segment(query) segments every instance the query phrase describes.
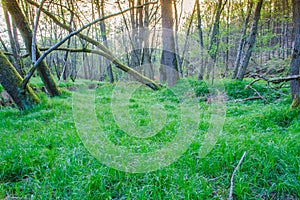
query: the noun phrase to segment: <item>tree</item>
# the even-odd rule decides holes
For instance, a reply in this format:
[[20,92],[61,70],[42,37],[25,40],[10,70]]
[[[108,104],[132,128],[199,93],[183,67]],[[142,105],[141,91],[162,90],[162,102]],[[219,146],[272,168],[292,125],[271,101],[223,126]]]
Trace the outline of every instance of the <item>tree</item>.
[[22,76],[24,75],[21,67],[18,62],[20,60],[19,51],[20,49],[17,48],[17,42],[13,36],[12,26],[11,24],[9,15],[7,9],[6,11],[4,7],[3,12],[4,10],[4,15],[7,27],[7,30],[9,38],[11,48],[13,55],[14,58],[12,64],[13,62],[14,66],[20,75]]
[[[23,40],[25,44],[26,48],[30,55],[32,55],[32,42],[33,34],[31,29],[25,16],[22,12],[21,8],[16,0],[2,0],[2,3],[3,7],[9,11],[14,22],[21,33]],[[52,74],[45,61],[44,61],[42,62],[41,62],[37,69],[40,76],[45,85],[46,88],[49,93],[50,96],[57,96],[61,94],[61,92],[58,87],[54,79]],[[36,48],[36,54],[37,60],[40,56],[40,53],[38,48]]]
[[[293,18],[295,39],[294,44],[293,50],[292,59],[290,70],[290,74],[293,75],[300,75],[300,0],[293,0]],[[293,102],[292,107],[299,107],[300,105],[300,79],[296,79],[298,80],[292,80],[290,84],[291,84],[291,90]]]
[[[199,40],[199,44],[200,52],[204,51],[202,50],[204,47],[203,34],[202,23],[202,19],[200,5],[199,0],[196,0],[196,4],[197,14],[197,24]],[[200,68],[198,76],[199,81],[200,80],[202,80],[204,75],[204,71],[205,67],[204,69],[203,57],[202,53],[200,53],[201,58],[199,59],[201,59]]]
[[253,4],[253,0],[249,0],[248,2],[247,15],[244,24],[244,26],[241,38],[239,44],[239,45],[235,62],[234,66],[234,70],[232,78],[235,79],[237,76],[240,65],[241,57],[242,59],[245,44],[246,40],[246,37],[248,25],[250,18]]
[[12,98],[20,110],[25,110],[32,107],[40,102],[39,98],[37,97],[31,88],[27,85],[25,89],[21,88],[22,82],[23,80],[19,73],[18,73],[14,67],[9,61],[2,51],[0,51],[0,83]]
[[[101,35],[104,46],[108,48],[107,35],[106,35],[107,33],[105,21],[104,20],[100,22],[100,25]],[[100,0],[100,3],[99,0],[96,0],[96,4],[98,12],[100,18],[103,18],[105,14],[104,9],[104,0]],[[104,60],[106,61],[107,71],[109,77],[110,83],[113,83],[114,81],[113,73],[112,71],[112,67],[109,61],[108,60]]]
[[[217,59],[217,55],[219,47],[220,39],[219,40],[220,18],[222,13],[226,4],[227,4],[227,0],[223,3],[223,0],[218,0],[216,12],[215,19],[212,32],[209,48],[209,54],[211,57],[213,62],[215,63]],[[208,79],[212,70],[215,70],[211,68],[208,68],[206,78]]]
[[260,17],[261,7],[262,9],[263,0],[259,0],[259,1],[257,4],[255,11],[253,22],[251,30],[247,43],[246,42],[247,47],[243,61],[237,77],[240,81],[241,80],[243,79],[245,74],[248,67],[249,62],[253,51],[255,47],[257,33],[258,29],[258,25]]
[[163,82],[167,81],[169,86],[173,86],[179,78],[178,69],[178,65],[176,57],[175,48],[175,42],[173,28],[174,23],[173,19],[172,2],[174,0],[161,0],[162,25],[163,30],[162,31],[162,38],[163,48],[161,61],[160,72],[160,80]]
[[[131,10],[135,8],[143,7],[144,5],[140,6],[132,7],[117,13],[111,14],[102,18],[95,19],[95,20],[86,24],[80,28],[75,31],[70,26],[66,24],[61,22],[57,17],[47,10],[42,8],[41,11],[46,14],[49,18],[53,20],[53,22],[59,26],[59,27],[68,31],[73,31],[69,35],[65,37],[45,52],[40,58],[44,58],[53,51],[58,49],[64,42],[73,36],[77,35],[76,36],[100,49],[98,50],[93,50],[84,48],[84,49],[71,49],[63,49],[67,51],[78,52],[83,52],[97,54],[102,56],[106,58],[114,64],[118,68],[132,76],[136,80],[146,85],[154,90],[159,90],[161,87],[161,85],[150,79],[144,76],[135,70],[124,64],[118,59],[116,58],[110,50],[101,43],[96,40],[95,39],[81,33],[84,30],[99,22],[122,14]],[[27,0],[27,2],[36,7],[39,7],[39,5],[33,1]]]

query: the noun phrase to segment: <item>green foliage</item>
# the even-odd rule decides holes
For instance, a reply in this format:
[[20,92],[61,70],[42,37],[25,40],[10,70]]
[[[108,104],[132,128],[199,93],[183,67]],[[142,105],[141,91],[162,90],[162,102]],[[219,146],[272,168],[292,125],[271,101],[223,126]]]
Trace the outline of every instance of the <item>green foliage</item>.
[[[70,92],[65,92],[62,97],[57,97],[50,100],[45,94],[38,94],[43,103],[28,111],[22,112],[12,108],[0,108],[0,199],[9,199],[136,199],[224,199],[228,197],[228,188],[230,184],[230,177],[243,152],[247,150],[247,155],[241,167],[235,176],[234,194],[237,199],[300,199],[300,161],[299,157],[300,153],[299,145],[300,137],[300,119],[298,111],[289,111],[291,101],[288,96],[265,105],[260,101],[253,101],[249,103],[235,103],[231,100],[227,104],[227,116],[222,135],[213,150],[204,158],[199,158],[197,152],[200,143],[209,126],[208,120],[210,116],[206,112],[209,105],[203,102],[198,105],[203,111],[200,116],[199,136],[184,155],[176,162],[165,168],[157,171],[144,174],[127,174],[107,167],[96,160],[86,149],[77,135],[73,120],[71,96]],[[165,108],[169,120],[159,134],[152,139],[140,139],[129,136],[116,125],[110,107],[110,101],[114,85],[101,85],[96,92],[96,110],[99,121],[105,121],[105,129],[114,143],[126,146],[140,145],[136,152],[152,151],[169,141],[176,134],[177,124],[180,114],[178,107],[178,99],[171,90],[166,88],[158,92],[153,92],[143,86],[134,93],[129,102],[131,116],[135,123],[148,123],[149,115],[147,107],[158,103]],[[254,94],[249,91],[242,91],[250,81],[241,82],[228,80],[224,82],[229,99],[244,98]],[[203,82],[189,80],[198,91],[198,95],[207,95]],[[269,95],[268,91],[262,84],[254,84],[255,88],[264,95]]]
[[205,82],[205,81],[200,80],[202,81],[191,79],[188,80],[188,81],[190,85],[194,88],[195,93],[197,97],[204,96],[208,94],[209,94],[209,90],[206,83]]
[[[224,83],[228,97],[231,99],[242,99],[250,97],[256,95],[254,91],[250,89],[246,89],[246,86],[252,81],[248,80],[244,80],[242,81],[236,80],[232,80],[234,81],[225,81]],[[267,90],[267,89],[259,85],[254,85],[253,88],[254,88],[259,92],[266,92]]]
[[285,88],[282,89],[277,91],[277,90],[272,89],[267,83],[263,81],[254,83],[251,87],[246,87],[254,80],[252,79],[244,79],[243,81],[235,80],[224,80],[224,84],[228,98],[231,100],[242,99],[244,99],[256,96],[261,96],[263,97],[265,101],[270,102],[274,101],[279,98],[288,94],[289,94],[289,89]]

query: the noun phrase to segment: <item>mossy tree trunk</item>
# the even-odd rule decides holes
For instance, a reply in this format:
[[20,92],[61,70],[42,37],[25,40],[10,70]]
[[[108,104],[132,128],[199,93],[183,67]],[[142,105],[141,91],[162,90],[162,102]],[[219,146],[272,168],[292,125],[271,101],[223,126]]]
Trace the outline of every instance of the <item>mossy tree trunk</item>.
[[[33,34],[28,22],[21,9],[17,1],[15,0],[2,0],[2,4],[9,12],[14,22],[19,30],[21,34],[27,50],[32,56],[32,42]],[[49,93],[50,96],[57,96],[61,94],[61,92],[58,87],[50,70],[45,60],[38,66],[37,70],[41,78],[44,83],[46,88]],[[36,54],[37,60],[41,55],[39,50],[37,47],[36,52],[37,56]]]
[[[291,66],[291,75],[300,75],[300,0],[293,0],[293,20],[294,24],[295,38],[293,52]],[[293,102],[292,107],[300,107],[300,80],[298,79],[296,80],[291,81],[291,90]]]
[[9,61],[2,51],[0,51],[0,83],[12,98],[20,110],[25,110],[32,107],[34,105],[39,103],[40,101],[28,84],[25,89],[22,89],[21,86],[23,80],[22,78],[11,63]]

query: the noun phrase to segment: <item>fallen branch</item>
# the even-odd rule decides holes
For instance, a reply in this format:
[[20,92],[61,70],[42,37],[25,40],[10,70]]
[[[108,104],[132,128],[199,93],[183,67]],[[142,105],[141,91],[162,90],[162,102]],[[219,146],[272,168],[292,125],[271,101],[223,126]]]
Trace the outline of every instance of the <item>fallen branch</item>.
[[265,80],[261,78],[257,78],[255,79],[244,88],[247,89],[253,85],[255,83],[261,80]]
[[263,99],[265,103],[268,103],[266,99],[254,88],[251,86],[247,87],[251,89],[262,99]]
[[293,80],[300,80],[300,75],[296,75],[284,77],[278,78],[272,78],[272,79],[262,76],[256,75],[256,79],[255,79],[250,83],[246,86],[246,89],[251,86],[255,83],[261,80],[263,80],[269,83],[280,84],[278,83],[287,82]]
[[279,84],[280,83],[289,81],[294,80],[300,80],[300,75],[292,75],[294,76],[290,76],[281,78],[271,79],[267,81],[273,83],[275,84]]
[[[96,54],[104,57],[111,61],[112,63],[116,65],[116,67],[129,74],[133,77],[138,81],[146,85],[152,89],[155,90],[157,90],[163,86],[147,77],[141,74],[135,70],[126,65],[122,64],[119,60],[112,55],[106,53],[100,50],[90,49],[85,48],[81,49],[63,48],[56,48],[51,51],[66,51],[75,53],[82,52]],[[40,50],[45,51],[49,51],[50,48],[40,48]]]
[[254,96],[252,97],[251,97],[243,99],[238,99],[233,102],[240,102],[254,100],[262,99],[262,97],[258,96]]
[[230,190],[228,200],[232,200],[233,198],[234,181],[234,177],[237,171],[241,165],[246,155],[246,152],[244,152],[238,164],[235,168],[232,174],[230,182]]

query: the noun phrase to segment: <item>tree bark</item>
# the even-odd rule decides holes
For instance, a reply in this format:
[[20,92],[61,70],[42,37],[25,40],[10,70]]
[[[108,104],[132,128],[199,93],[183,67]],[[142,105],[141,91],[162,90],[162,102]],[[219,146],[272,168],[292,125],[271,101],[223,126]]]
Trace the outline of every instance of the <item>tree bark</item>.
[[205,66],[204,65],[204,61],[203,63],[204,58],[203,54],[204,44],[203,38],[202,21],[201,12],[199,0],[196,0],[197,18],[197,24],[199,40],[200,55],[200,59],[201,59],[199,72],[198,77],[199,80],[203,80]]
[[245,56],[242,62],[242,64],[237,76],[238,80],[242,80],[243,79],[245,74],[248,67],[249,62],[252,55],[252,53],[255,47],[257,33],[259,20],[260,20],[260,14],[263,2],[263,0],[260,0],[257,5],[255,11],[253,22],[251,30],[250,35],[247,42],[247,48]]
[[[293,0],[293,18],[295,39],[294,44],[292,58],[291,66],[290,71],[290,75],[300,75],[300,0]],[[292,107],[300,107],[300,79],[296,80],[292,80],[290,84],[291,84],[291,88],[292,98],[293,100]]]
[[[148,5],[146,6],[145,7],[144,23],[143,36],[144,36],[143,39],[144,44],[143,49],[143,59],[142,63],[144,67],[144,75],[148,77],[153,80],[154,79],[154,75],[153,64],[151,63],[150,38],[149,23],[150,25],[150,16],[149,5]],[[149,0],[145,0],[145,3],[149,3]]]
[[21,88],[22,83],[23,79],[22,78],[13,66],[9,61],[2,51],[0,51],[0,83],[12,98],[20,110],[25,110],[30,108],[39,103],[40,101],[31,88],[27,85],[28,86],[24,89]]
[[[216,13],[215,20],[213,27],[210,43],[209,50],[209,54],[212,59],[213,62],[215,63],[217,59],[217,55],[219,47],[220,40],[219,37],[220,22],[220,18],[226,4],[227,4],[227,0],[223,3],[223,0],[218,0]],[[207,70],[207,74],[206,79],[209,79],[210,74],[214,69],[213,70],[210,66]],[[210,65],[213,67],[214,67],[214,65]]]
[[175,48],[175,40],[174,36],[173,27],[174,22],[173,20],[172,1],[174,0],[161,0],[162,23],[162,38],[163,48],[161,61],[160,72],[160,80],[164,82],[167,81],[169,86],[172,87],[176,82],[179,78],[178,69],[178,65],[176,57]]
[[[21,33],[23,40],[25,44],[26,48],[30,55],[32,55],[32,39],[33,35],[27,20],[22,11],[17,1],[15,0],[2,0],[2,5],[8,10],[12,17],[14,22]],[[57,96],[61,94],[61,92],[58,87],[49,68],[48,67],[46,61],[42,61],[44,62],[41,62],[37,69],[40,76],[45,85],[46,88],[50,96]],[[37,57],[38,58],[40,57],[40,53],[37,47],[36,51]]]
[[235,79],[237,76],[239,70],[241,58],[242,58],[245,44],[247,31],[248,26],[253,4],[253,0],[249,0],[251,1],[248,1],[248,10],[244,25],[244,27],[241,39],[239,45],[236,59],[234,67],[234,71],[233,74],[232,79]]
[[[107,33],[105,21],[101,21],[100,23],[100,27],[102,39],[104,46],[108,48],[107,35],[106,35]],[[107,60],[105,60],[107,68],[107,73],[109,77],[110,83],[113,83],[114,81],[114,79],[112,69],[111,63]],[[101,0],[100,5],[99,4],[98,0],[97,1],[98,5],[98,11],[99,17],[104,17],[105,12],[104,11],[104,0]]]
[[11,24],[9,15],[7,10],[4,10],[4,15],[7,27],[7,30],[9,38],[11,48],[13,55],[14,58],[13,63],[16,69],[20,75],[21,76],[23,77],[23,75],[21,67],[18,63],[18,59],[19,61],[20,59],[18,52],[16,43],[13,36],[12,26]]

